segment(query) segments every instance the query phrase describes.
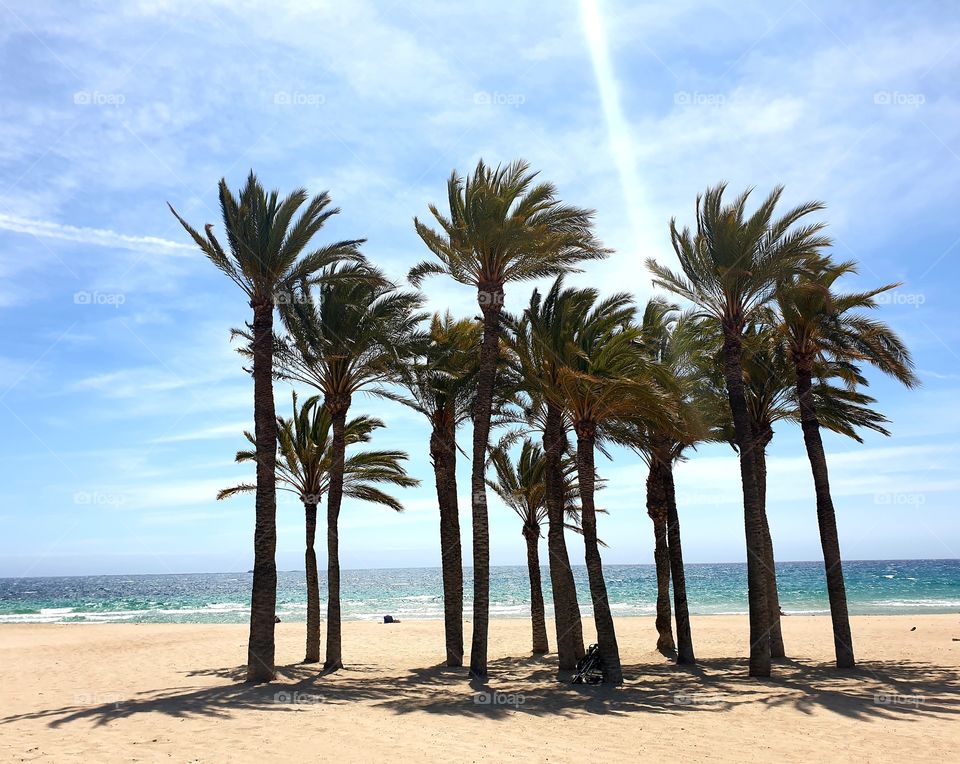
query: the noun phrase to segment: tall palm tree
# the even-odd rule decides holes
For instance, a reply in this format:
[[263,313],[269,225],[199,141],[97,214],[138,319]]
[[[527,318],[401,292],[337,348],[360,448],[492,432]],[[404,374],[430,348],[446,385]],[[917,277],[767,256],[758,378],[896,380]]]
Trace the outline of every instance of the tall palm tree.
[[447,666],[463,666],[463,575],[456,474],[457,445],[456,430],[469,416],[475,389],[482,329],[478,322],[467,319],[455,320],[449,312],[444,315],[434,314],[430,324],[429,338],[414,360],[403,362],[398,370],[397,382],[408,391],[406,395],[384,391],[384,395],[398,401],[423,414],[431,424],[430,453],[434,471],[440,518],[441,563],[444,594],[444,611]]
[[[547,515],[545,496],[545,482],[546,462],[543,448],[526,437],[515,465],[506,448],[500,447],[493,449],[490,460],[495,470],[496,480],[487,480],[488,484],[510,509],[514,511],[522,521],[522,532],[527,546],[527,560],[531,597],[532,651],[535,655],[549,652],[539,558],[539,541],[542,535],[541,526]],[[577,491],[575,462],[568,458],[564,462],[563,471],[567,501],[566,514],[575,517],[579,515],[579,507],[574,500]],[[580,533],[580,526],[569,522],[567,527],[575,532]]]
[[669,403],[653,380],[654,369],[637,347],[642,331],[633,325],[612,328],[588,321],[572,339],[578,350],[571,365],[560,368],[559,383],[577,435],[577,463],[585,557],[605,682],[618,684],[623,681],[617,642],[605,584],[597,539],[596,511],[594,501],[595,477],[594,450],[604,427],[618,420],[633,420],[647,418],[652,421],[666,420]]
[[453,173],[447,183],[449,212],[445,215],[433,204],[429,210],[441,230],[437,231],[415,218],[415,229],[437,261],[423,261],[410,270],[409,279],[418,286],[427,275],[441,274],[477,289],[477,299],[484,319],[477,388],[473,411],[473,437],[471,483],[473,534],[474,616],[470,671],[475,678],[487,677],[487,648],[489,621],[489,535],[485,485],[485,472],[499,351],[505,283],[558,275],[573,270],[581,261],[605,257],[607,253],[592,233],[593,211],[561,204],[551,183],[535,183],[536,175],[523,160],[492,169],[480,159],[473,174],[465,178]]
[[658,586],[657,609],[658,650],[669,651],[674,648],[670,620],[669,588],[672,579],[677,631],[677,663],[691,664],[695,662],[686,591],[679,519],[675,493],[674,467],[688,449],[701,442],[719,440],[719,418],[718,407],[699,370],[702,352],[697,322],[679,314],[678,307],[656,296],[647,302],[640,325],[641,335],[639,343],[643,353],[651,362],[659,365],[669,381],[663,393],[673,399],[677,419],[670,421],[636,421],[621,429],[625,436],[617,438],[641,455],[648,467],[647,488],[647,506],[655,531],[655,558]]
[[[768,325],[770,311],[764,311],[760,322],[745,327],[743,348],[744,388],[752,439],[750,454],[754,457],[763,537],[763,556],[762,567],[766,583],[767,605],[767,624],[772,659],[786,656],[781,626],[780,606],[773,545],[766,508],[766,451],[774,435],[773,426],[779,420],[791,418],[797,409],[792,403],[792,375],[783,348]],[[723,335],[718,322],[709,319],[695,322],[702,351],[699,360],[699,373],[709,389],[711,401],[726,397],[723,369]],[[720,416],[721,437],[737,450],[736,437],[728,406],[726,416]]]
[[[647,461],[648,475],[646,483],[646,500],[647,512],[653,524],[654,536],[654,559],[657,589],[655,627],[658,634],[656,649],[665,654],[675,653],[676,647],[672,626],[672,614],[670,600],[671,563],[667,537],[668,515],[667,476],[668,464],[654,454],[653,434],[645,427],[640,427],[632,437],[628,436],[632,446]],[[662,299],[654,298],[647,302],[641,325],[644,332],[644,344],[659,348],[667,331],[668,321],[675,308]],[[669,466],[672,471],[672,461]]]
[[561,275],[544,295],[535,289],[519,321],[510,328],[510,345],[517,363],[523,389],[530,400],[529,409],[533,426],[542,433],[546,464],[545,473],[545,499],[547,507],[549,568],[553,593],[559,664],[561,670],[573,669],[584,653],[582,626],[575,584],[564,535],[566,498],[562,467],[564,456],[570,449],[567,435],[570,418],[559,382],[560,370],[574,363],[579,350],[572,338],[588,324],[596,332],[601,327],[612,328],[628,322],[634,313],[627,295],[616,295],[597,304],[597,290],[566,288]]
[[[299,409],[297,395],[293,392],[292,415],[289,419],[278,416],[278,447],[277,470],[279,489],[295,493],[304,504],[306,536],[305,564],[307,595],[307,625],[305,663],[315,663],[320,661],[320,603],[318,569],[315,548],[317,509],[329,486],[329,475],[332,456],[331,420],[327,411],[322,407],[318,396],[310,397]],[[405,487],[417,485],[417,481],[407,475],[400,463],[408,458],[405,453],[397,451],[361,451],[346,459],[344,470],[344,496],[387,506],[400,512],[404,508],[396,499],[378,488],[378,484],[384,483]],[[381,420],[363,416],[349,420],[345,427],[346,446],[369,442],[373,431],[384,426]],[[255,484],[241,484],[218,492],[217,500],[255,490]],[[241,450],[236,455],[236,462],[256,462],[256,450]],[[255,438],[250,432],[244,432],[248,441],[255,446]]]
[[426,317],[419,310],[423,298],[418,294],[400,291],[377,270],[365,264],[354,268],[328,269],[322,282],[314,289],[305,288],[282,312],[288,336],[278,344],[278,377],[310,385],[319,390],[332,425],[331,459],[327,506],[328,583],[329,589],[325,670],[342,669],[342,651],[338,522],[344,488],[346,418],[355,394],[361,391],[377,392],[377,386],[393,379],[399,360],[410,355],[415,344],[424,342],[417,325]]
[[753,440],[751,452],[755,460],[758,497],[762,518],[763,546],[763,566],[766,582],[768,625],[772,658],[781,658],[786,656],[782,633],[780,605],[773,544],[766,507],[767,481],[767,449],[774,435],[773,424],[779,420],[789,418],[796,409],[791,404],[791,378],[782,345],[772,341],[770,330],[761,324],[747,328],[744,357],[744,385]]
[[856,385],[856,364],[867,363],[910,387],[918,385],[910,353],[900,338],[885,324],[858,311],[877,308],[876,296],[897,287],[895,283],[860,293],[842,293],[834,291],[834,284],[841,276],[857,272],[852,262],[834,263],[826,260],[815,272],[782,279],[777,295],[781,318],[780,328],[796,373],[796,391],[802,431],[815,485],[818,523],[824,560],[838,668],[850,668],[856,665],[849,622],[835,511],[830,490],[827,463],[821,437],[813,380],[818,364],[827,362],[842,370],[849,365],[853,367],[848,373],[849,382]]
[[193,228],[168,204],[173,214],[212,263],[245,293],[253,310],[252,343],[257,470],[255,506],[254,560],[247,670],[247,682],[265,682],[275,678],[276,542],[276,415],[273,394],[273,322],[275,305],[286,300],[297,283],[314,281],[321,270],[341,260],[362,261],[358,248],[363,240],[339,241],[304,254],[326,221],[340,209],[330,207],[330,197],[325,191],[309,200],[305,189],[295,190],[281,201],[277,191],[266,192],[251,170],[245,186],[235,197],[223,178],[219,185],[219,200],[229,251],[224,250],[209,223],[201,234]]
[[823,223],[797,225],[808,215],[824,208],[818,201],[801,204],[777,219],[773,216],[783,190],[777,186],[752,215],[746,213],[749,189],[729,204],[722,202],[726,185],[721,183],[696,198],[696,231],[677,228],[676,221],[671,219],[671,239],[683,273],[677,273],[648,258],[647,264],[655,276],[654,283],[693,302],[700,314],[718,321],[723,332],[724,378],[739,453],[740,471],[743,490],[750,619],[750,676],[770,676],[771,664],[766,577],[763,564],[764,537],[751,428],[744,391],[742,355],[744,329],[773,297],[775,286],[781,280],[807,266],[830,241],[821,234]]
[[[772,311],[765,311],[761,322],[746,328],[744,350],[744,386],[754,439],[753,454],[756,460],[758,491],[763,519],[764,545],[764,572],[767,580],[769,628],[772,658],[784,657],[775,557],[766,508],[766,452],[774,435],[774,426],[781,421],[800,422],[796,396],[795,372],[787,357],[785,343],[776,328],[777,315]],[[841,368],[835,364],[819,363],[816,368],[817,383],[812,386],[821,425],[832,431],[862,442],[856,428],[864,428],[889,436],[883,425],[889,421],[883,415],[871,409],[875,399],[845,384],[835,385],[830,381],[842,374],[856,384],[867,385],[851,365]],[[707,351],[700,356],[700,374],[710,391],[709,400],[717,400],[722,394],[723,380],[718,359],[722,354],[722,337],[714,321],[697,322],[698,341]],[[736,447],[735,437],[729,414],[722,418],[722,438]]]

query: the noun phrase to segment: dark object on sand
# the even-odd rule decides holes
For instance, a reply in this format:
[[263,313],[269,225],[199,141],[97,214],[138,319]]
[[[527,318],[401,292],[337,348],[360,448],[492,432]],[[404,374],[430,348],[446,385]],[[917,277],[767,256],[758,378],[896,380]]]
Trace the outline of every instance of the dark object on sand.
[[573,678],[573,684],[598,684],[603,681],[602,664],[599,648],[600,647],[596,644],[590,646],[583,658],[577,663],[576,672]]
[[390,624],[399,623],[402,622],[398,619],[395,619],[392,615],[385,615],[383,618],[383,624]]
[[280,617],[275,615],[275,623],[280,623],[281,621]]
[[917,627],[915,626],[910,629],[911,633],[912,631],[916,631]]

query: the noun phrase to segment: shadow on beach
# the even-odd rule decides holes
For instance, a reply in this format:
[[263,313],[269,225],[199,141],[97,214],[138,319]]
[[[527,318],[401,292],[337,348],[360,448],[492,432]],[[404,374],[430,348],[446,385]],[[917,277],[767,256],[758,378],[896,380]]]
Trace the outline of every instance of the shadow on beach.
[[390,675],[383,667],[359,664],[326,676],[316,665],[294,664],[278,668],[278,679],[269,685],[249,685],[242,682],[246,667],[214,668],[185,672],[185,678],[201,677],[230,683],[143,693],[105,703],[54,708],[0,718],[0,724],[46,719],[53,728],[84,721],[99,725],[143,714],[163,714],[178,718],[204,717],[227,718],[237,711],[249,709],[282,713],[320,711],[325,707],[359,702],[401,714],[417,712],[455,716],[503,718],[513,714],[552,715],[652,713],[672,715],[714,713],[757,702],[769,707],[792,707],[806,713],[822,710],[855,719],[880,720],[932,715],[948,719],[960,713],[960,673],[954,669],[907,661],[864,662],[855,670],[841,671],[828,664],[788,660],[777,661],[771,680],[747,679],[744,659],[706,659],[695,667],[680,667],[667,662],[624,665],[625,684],[618,688],[576,685],[557,679],[556,656],[497,659],[490,662],[490,682],[469,681],[466,668],[426,667]]

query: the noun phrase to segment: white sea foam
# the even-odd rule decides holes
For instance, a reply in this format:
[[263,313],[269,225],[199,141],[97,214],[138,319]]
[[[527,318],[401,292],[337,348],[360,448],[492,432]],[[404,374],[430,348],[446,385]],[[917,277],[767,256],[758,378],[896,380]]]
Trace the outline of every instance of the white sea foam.
[[196,614],[207,614],[205,615],[249,612],[249,607],[237,604],[229,607],[216,607],[206,606],[199,608],[154,609],[148,610],[134,611],[140,613],[159,613],[165,615]]
[[918,600],[877,600],[866,603],[869,605],[878,608],[960,608],[960,600],[950,599],[922,599]]
[[625,615],[641,615],[654,614],[656,611],[656,604],[624,603],[610,603],[610,607],[611,611]]
[[36,613],[30,613],[26,614],[8,614],[0,615],[0,623],[56,623],[62,616],[50,615],[43,615]]
[[530,611],[530,606],[525,604],[509,605],[501,605],[491,604],[490,609],[490,613],[491,617],[512,617],[525,615],[529,615]]

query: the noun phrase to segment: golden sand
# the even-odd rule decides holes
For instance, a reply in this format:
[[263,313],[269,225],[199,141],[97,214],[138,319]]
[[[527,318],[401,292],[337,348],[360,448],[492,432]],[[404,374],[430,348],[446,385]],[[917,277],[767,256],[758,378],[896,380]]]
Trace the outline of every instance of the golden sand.
[[529,623],[521,619],[492,621],[489,685],[470,685],[464,669],[444,669],[441,622],[407,622],[395,625],[351,621],[344,626],[344,670],[328,677],[302,664],[303,624],[278,625],[279,681],[262,687],[242,684],[246,626],[233,625],[0,625],[0,759],[7,761],[398,761],[616,761],[660,759],[671,761],[959,761],[960,747],[960,615],[855,617],[852,622],[860,667],[853,672],[832,669],[830,621],[825,617],[785,617],[784,636],[790,659],[776,663],[771,680],[757,681],[746,678],[747,618],[738,616],[694,617],[693,632],[699,663],[696,668],[676,667],[651,648],[655,641],[652,618],[627,618],[616,621],[626,683],[619,688],[573,686],[555,680],[555,655],[532,659],[529,654]]

